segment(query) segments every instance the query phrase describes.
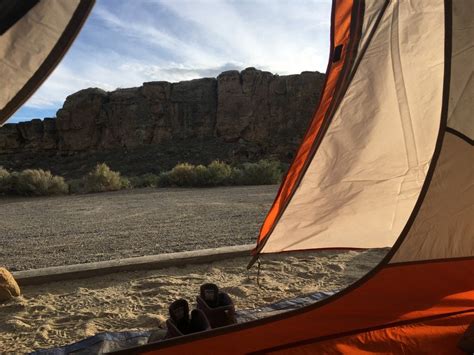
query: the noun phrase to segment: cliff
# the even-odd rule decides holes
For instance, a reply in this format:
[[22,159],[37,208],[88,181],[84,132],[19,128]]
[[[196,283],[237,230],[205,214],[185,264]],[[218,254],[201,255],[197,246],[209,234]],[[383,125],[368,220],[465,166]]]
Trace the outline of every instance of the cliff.
[[314,111],[322,86],[324,75],[317,72],[304,72],[298,75],[280,76],[251,68],[240,71],[230,71],[222,73],[216,78],[206,78],[176,83],[162,82],[148,82],[137,88],[120,89],[110,92],[95,88],[82,90],[67,97],[63,107],[57,111],[56,118],[35,119],[29,122],[6,124],[0,128],[0,164],[13,169],[32,167],[44,167],[60,173],[68,168],[58,166],[68,158],[105,161],[112,160],[111,164],[120,165],[120,158],[128,154],[135,165],[145,151],[154,152],[147,160],[166,156],[165,168],[179,161],[190,160],[204,163],[215,158],[229,160],[251,160],[263,157],[272,157],[284,160],[290,160]]

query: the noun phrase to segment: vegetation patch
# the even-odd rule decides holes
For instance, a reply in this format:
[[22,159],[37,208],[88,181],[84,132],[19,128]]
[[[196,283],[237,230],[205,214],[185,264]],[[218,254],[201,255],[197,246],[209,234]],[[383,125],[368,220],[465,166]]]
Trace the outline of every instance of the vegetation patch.
[[50,172],[40,169],[29,169],[19,172],[12,172],[0,167],[0,194],[22,195],[29,196],[40,196],[73,193],[87,193],[113,191],[129,188],[158,187],[207,187],[237,185],[265,185],[276,184],[280,182],[284,168],[280,162],[269,160],[261,160],[255,163],[246,163],[239,166],[233,166],[224,162],[216,160],[207,165],[195,165],[188,163],[180,163],[170,170],[159,174],[148,173],[128,178],[123,176],[119,172],[111,170],[107,164],[103,163],[97,164],[94,169],[81,178],[65,181],[63,177],[54,175]]
[[152,173],[149,173],[138,176],[130,177],[129,179],[131,187],[134,188],[155,187],[159,187],[160,185],[160,176]]
[[220,161],[214,161],[207,166],[201,165],[194,165],[187,163],[182,163],[177,165],[170,171],[160,175],[158,186],[198,187],[226,186],[233,185],[263,185],[276,184],[280,182],[283,171],[281,164],[276,161],[262,160],[256,163],[246,163],[239,167],[235,167]]
[[162,180],[159,185],[162,186],[197,187],[225,186],[232,184],[232,174],[233,168],[229,165],[220,161],[214,161],[207,166],[201,165],[194,165],[187,163],[182,163],[177,165],[170,171],[161,175],[159,180]]
[[280,182],[282,175],[283,170],[281,165],[279,161],[263,160],[258,161],[260,162],[252,163],[246,163],[241,166],[240,171],[235,172],[234,179],[234,185],[263,185],[276,184]]
[[41,169],[27,169],[20,172],[13,172],[11,173],[0,167],[0,193],[25,196],[41,196],[67,194],[69,191],[69,187],[63,177],[53,175],[50,171],[46,171]]
[[105,163],[101,163],[96,165],[96,167],[83,178],[83,184],[84,192],[97,192],[114,191],[129,187],[130,187],[130,182],[127,178],[122,178],[120,172],[112,171]]

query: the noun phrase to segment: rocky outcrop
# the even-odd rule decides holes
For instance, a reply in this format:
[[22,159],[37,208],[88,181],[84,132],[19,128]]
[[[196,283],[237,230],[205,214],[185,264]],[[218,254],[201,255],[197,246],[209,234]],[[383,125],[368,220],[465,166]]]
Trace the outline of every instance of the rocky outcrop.
[[150,82],[136,88],[120,89],[110,92],[95,88],[85,89],[69,96],[55,118],[49,118],[16,124],[7,124],[0,128],[0,154],[50,152],[67,155],[89,152],[105,152],[118,149],[128,151],[153,145],[174,144],[185,141],[215,140],[216,144],[232,144],[234,150],[254,150],[256,155],[277,155],[283,159],[290,159],[310,119],[321,91],[324,75],[317,72],[304,72],[298,75],[281,76],[247,67],[243,72],[233,71],[224,72],[216,78],[206,78],[176,83],[160,82]]
[[236,141],[240,140],[255,143],[262,147],[267,148],[279,156],[283,154],[290,158],[306,127],[315,109],[316,101],[320,94],[323,78],[323,74],[312,72],[304,72],[299,75],[280,76],[250,68],[241,72],[233,71],[222,73],[218,78],[218,105],[216,127],[216,135],[226,141]]
[[14,297],[20,296],[20,289],[16,281],[11,273],[6,269],[0,266],[0,302],[7,301]]

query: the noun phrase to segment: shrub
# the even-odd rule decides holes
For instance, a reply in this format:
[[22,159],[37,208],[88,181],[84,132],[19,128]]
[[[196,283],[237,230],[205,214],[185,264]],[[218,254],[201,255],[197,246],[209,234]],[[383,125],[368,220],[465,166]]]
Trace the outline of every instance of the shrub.
[[230,184],[233,170],[231,166],[223,162],[219,161],[214,161],[209,164],[207,168],[208,172],[208,185],[211,186],[226,185]]
[[129,178],[131,186],[135,188],[148,187],[158,187],[160,178],[159,176],[151,173],[149,173],[139,176],[131,177],[130,180]]
[[112,191],[119,190],[125,187],[124,184],[126,185],[130,183],[128,181],[122,178],[119,172],[112,171],[105,163],[95,165],[97,166],[83,178],[84,192],[97,192]]
[[191,164],[187,163],[180,163],[171,170],[168,175],[169,181],[171,185],[182,186],[182,187],[187,186],[193,186],[195,179],[195,166]]
[[282,174],[281,166],[279,162],[275,161],[267,160],[261,160],[256,163],[246,163],[241,167],[241,172],[234,172],[233,177],[233,183],[239,185],[263,185],[276,184],[280,181]]
[[133,188],[133,187],[130,180],[126,177],[120,177],[121,189],[128,189]]
[[0,167],[0,193],[6,193],[10,191],[12,187],[11,184],[11,175],[7,170],[2,167]]
[[83,193],[85,192],[84,179],[74,179],[68,181],[69,189],[69,193],[73,194],[76,193]]
[[170,172],[168,171],[169,172],[164,172],[160,173],[158,181],[158,187],[168,187],[172,186],[172,184],[170,176]]
[[199,187],[208,186],[212,185],[211,179],[211,175],[209,169],[205,166],[203,165],[199,165],[194,167],[194,178],[191,185],[189,186]]
[[285,162],[280,162],[279,164],[281,172],[282,175],[287,172],[290,166],[290,164]]
[[160,181],[159,186],[172,186],[172,185],[184,187],[195,187],[218,186],[227,185],[231,183],[232,169],[228,164],[218,161],[214,161],[207,166],[201,165],[196,166],[188,163],[181,163],[175,166],[170,172],[160,175]]
[[11,193],[15,193],[21,195],[35,195],[40,196],[62,194],[67,194],[69,190],[68,184],[65,182],[63,177],[55,176],[49,171],[45,171],[41,169],[28,169],[21,172],[11,174]]
[[0,167],[0,179],[8,178],[10,177],[10,173],[5,169],[1,166]]
[[262,160],[256,163],[246,163],[240,168],[233,167],[221,161],[214,161],[207,166],[199,165],[196,166],[188,163],[181,163],[177,165],[170,171],[160,175],[158,186],[163,187],[171,186],[190,187],[220,186],[227,185],[256,185],[275,184],[280,181],[282,173],[282,166],[278,161]]
[[237,167],[233,167],[231,173],[231,175],[229,179],[231,185],[242,185],[244,180],[244,174],[243,170]]

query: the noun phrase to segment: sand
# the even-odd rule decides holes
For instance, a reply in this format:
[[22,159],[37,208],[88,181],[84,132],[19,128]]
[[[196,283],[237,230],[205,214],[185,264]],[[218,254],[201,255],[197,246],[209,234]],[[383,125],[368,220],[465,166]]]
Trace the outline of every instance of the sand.
[[102,331],[121,331],[162,327],[167,315],[167,307],[170,302],[181,297],[193,302],[201,284],[207,282],[215,282],[232,297],[238,309],[247,309],[289,298],[318,291],[336,291],[353,283],[374,267],[386,253],[386,248],[366,251],[327,251],[269,256],[263,256],[259,288],[256,283],[256,267],[249,272],[245,269],[249,258],[239,258],[202,265],[189,265],[184,267],[129,273],[119,273],[107,276],[73,281],[59,282],[23,288],[23,295],[15,300],[0,304],[0,350],[5,351],[27,352],[36,349],[53,347],[67,344]]

